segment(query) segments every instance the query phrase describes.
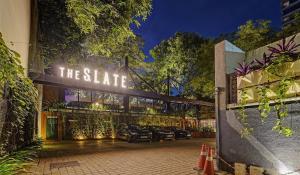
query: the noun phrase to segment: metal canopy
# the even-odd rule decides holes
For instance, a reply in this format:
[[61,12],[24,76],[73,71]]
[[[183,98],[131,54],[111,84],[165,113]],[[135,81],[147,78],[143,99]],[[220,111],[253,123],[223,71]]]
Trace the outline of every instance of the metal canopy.
[[83,89],[103,92],[116,94],[133,96],[138,97],[142,97],[144,98],[160,100],[168,102],[177,103],[187,103],[195,105],[210,106],[214,106],[214,103],[198,100],[189,99],[172,96],[169,96],[156,93],[130,89],[118,88],[111,86],[106,86],[99,84],[90,83],[71,79],[61,78],[49,75],[38,73],[29,72],[29,76],[33,81],[34,83],[62,87],[79,89]]

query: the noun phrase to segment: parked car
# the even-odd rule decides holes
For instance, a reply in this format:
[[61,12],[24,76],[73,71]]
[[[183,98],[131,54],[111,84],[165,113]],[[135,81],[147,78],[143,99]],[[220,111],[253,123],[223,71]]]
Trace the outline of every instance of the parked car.
[[152,132],[147,129],[142,127],[138,125],[127,124],[123,123],[124,124],[120,124],[117,130],[117,138],[120,139],[128,141],[129,143],[132,142],[143,141],[147,141],[151,142],[152,140]]
[[175,138],[175,133],[172,131],[168,129],[159,127],[160,126],[150,126],[146,127],[152,132],[152,138],[154,141],[165,140],[174,140]]
[[185,130],[175,127],[166,127],[166,129],[173,131],[175,134],[175,139],[190,139],[191,137],[191,133],[189,131]]

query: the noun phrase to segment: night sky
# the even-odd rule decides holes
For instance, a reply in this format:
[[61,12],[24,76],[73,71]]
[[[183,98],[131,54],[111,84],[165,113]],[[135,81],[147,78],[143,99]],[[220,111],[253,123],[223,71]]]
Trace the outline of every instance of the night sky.
[[[243,24],[250,19],[267,19],[272,21],[272,26],[277,28],[281,27],[280,5],[280,0],[153,0],[153,9],[151,15],[146,21],[142,23],[141,27],[135,30],[137,34],[141,35],[145,41],[145,46],[144,51],[149,57],[149,50],[159,43],[161,40],[169,38],[176,32],[197,32],[199,35],[207,37],[215,37],[222,33],[229,33],[235,31],[239,25]],[[148,61],[152,60],[148,57]]]

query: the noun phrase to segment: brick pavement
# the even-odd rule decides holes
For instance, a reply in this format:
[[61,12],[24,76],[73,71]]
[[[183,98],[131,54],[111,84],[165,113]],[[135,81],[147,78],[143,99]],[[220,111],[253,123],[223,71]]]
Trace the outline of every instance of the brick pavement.
[[[107,141],[102,142],[90,141],[86,141],[82,143],[75,142],[63,143],[52,143],[48,145],[46,144],[38,163],[30,168],[30,174],[69,175],[150,175],[183,175],[196,174],[196,172],[192,169],[196,164],[198,158],[200,146],[203,143],[207,143],[214,146],[215,144],[213,139],[193,139],[191,140],[181,140],[172,142],[156,143],[133,143],[131,144],[119,141],[115,142]],[[71,161],[70,165],[75,165],[68,167],[57,167],[55,163],[62,163],[63,161],[67,164]],[[52,163],[52,169],[49,168]],[[76,160],[78,164],[74,163]]]

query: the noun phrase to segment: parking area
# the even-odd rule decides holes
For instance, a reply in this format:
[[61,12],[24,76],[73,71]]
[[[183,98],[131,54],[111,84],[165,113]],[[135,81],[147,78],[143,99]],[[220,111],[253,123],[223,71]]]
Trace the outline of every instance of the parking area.
[[196,164],[199,154],[201,144],[205,143],[214,147],[215,143],[215,139],[192,139],[188,140],[181,140],[146,143],[129,143],[117,140],[100,140],[78,141],[46,142],[41,152],[41,156],[38,162],[30,168],[29,174],[41,174],[76,175],[85,174],[90,175],[94,174],[113,175],[136,175],[140,174],[147,175],[160,175],[179,174],[177,175],[197,174],[193,169]]

